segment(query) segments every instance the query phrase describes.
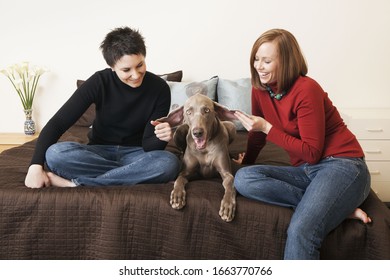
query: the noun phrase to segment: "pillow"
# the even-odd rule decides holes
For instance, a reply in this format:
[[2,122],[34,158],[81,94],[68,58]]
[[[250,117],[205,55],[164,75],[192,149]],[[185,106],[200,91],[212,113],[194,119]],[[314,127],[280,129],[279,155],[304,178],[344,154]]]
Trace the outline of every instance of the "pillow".
[[[180,70],[175,72],[165,74],[157,75],[159,76],[165,80],[168,81],[181,82],[183,74],[183,72],[184,71]],[[77,80],[77,88],[81,86],[84,82],[84,80]]]
[[[86,111],[79,119],[75,124],[75,125],[80,126],[84,126],[89,127],[92,125],[95,118],[95,104],[92,104]],[[167,81],[172,81],[179,82],[182,80],[182,76],[183,74],[182,70],[180,70],[175,72],[159,75],[162,78]],[[76,84],[78,89],[84,82],[84,80],[77,80]]]
[[76,83],[78,89],[85,81],[86,80],[77,80]]
[[212,100],[216,101],[216,93],[218,80],[218,76],[211,77],[211,79],[199,82],[167,82],[170,87],[171,93],[171,111],[183,105],[187,99],[189,97],[197,93],[202,93],[206,95],[212,99]]
[[[233,80],[223,79],[219,79],[217,87],[217,91],[218,103],[232,110],[239,110],[248,114],[251,114],[251,91],[252,87],[250,78],[245,78],[241,79]],[[234,121],[237,130],[245,130],[242,124],[238,121]]]
[[157,75],[159,76],[165,80],[168,81],[181,82],[183,74],[184,73],[180,70],[175,72],[165,74]]

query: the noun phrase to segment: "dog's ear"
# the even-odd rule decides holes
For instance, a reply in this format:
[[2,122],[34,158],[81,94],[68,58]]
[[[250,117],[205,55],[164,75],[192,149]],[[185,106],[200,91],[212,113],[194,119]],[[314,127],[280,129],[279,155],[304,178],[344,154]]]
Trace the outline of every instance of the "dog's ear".
[[168,116],[158,119],[155,121],[162,122],[168,122],[172,128],[182,124],[184,119],[183,114],[184,107],[182,106],[172,111],[168,114]]
[[226,107],[216,102],[214,102],[214,109],[217,114],[218,118],[223,121],[229,121],[238,120],[236,116],[234,115],[235,111],[234,110],[230,110]]
[[189,126],[186,124],[181,124],[176,130],[173,137],[174,141],[176,145],[180,150],[184,152],[185,150],[187,145],[186,138],[187,135],[189,130]]

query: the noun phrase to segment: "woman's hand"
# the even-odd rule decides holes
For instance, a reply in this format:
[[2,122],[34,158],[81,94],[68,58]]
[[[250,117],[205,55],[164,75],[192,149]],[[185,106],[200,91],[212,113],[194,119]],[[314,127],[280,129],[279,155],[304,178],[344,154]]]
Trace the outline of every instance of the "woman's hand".
[[245,128],[249,131],[260,131],[266,134],[268,134],[268,133],[272,127],[272,125],[263,118],[258,116],[248,115],[242,112],[236,110],[235,115]]
[[169,142],[172,138],[172,130],[169,124],[170,123],[165,122],[151,121],[151,124],[155,126],[155,133],[156,137],[163,141]]
[[25,180],[25,185],[30,188],[39,188],[46,187],[50,186],[50,181],[45,171],[44,171],[42,166],[37,164],[34,164],[29,167]]
[[239,153],[238,156],[238,158],[236,159],[233,158],[232,160],[236,163],[241,165],[244,157],[245,155],[245,153]]

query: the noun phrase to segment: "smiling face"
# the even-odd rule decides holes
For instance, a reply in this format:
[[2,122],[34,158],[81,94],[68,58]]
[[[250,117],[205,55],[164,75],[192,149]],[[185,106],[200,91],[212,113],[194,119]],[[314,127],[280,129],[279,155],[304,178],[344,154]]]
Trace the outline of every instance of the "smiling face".
[[133,88],[137,88],[141,85],[146,72],[145,57],[141,54],[137,55],[125,55],[118,60],[112,68],[113,71],[115,71],[120,80],[124,83],[128,85]]
[[276,81],[277,77],[277,71],[279,60],[277,50],[277,44],[274,42],[265,42],[259,47],[256,53],[254,61],[254,66],[259,76],[260,80],[262,84],[269,84]]

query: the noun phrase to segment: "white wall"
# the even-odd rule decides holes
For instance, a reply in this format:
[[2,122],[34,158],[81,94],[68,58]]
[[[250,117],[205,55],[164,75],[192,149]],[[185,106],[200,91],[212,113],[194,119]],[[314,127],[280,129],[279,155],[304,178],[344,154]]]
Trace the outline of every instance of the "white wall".
[[[220,0],[199,0],[195,1],[175,0],[154,1],[150,0],[92,0],[72,0],[62,1],[40,0],[0,0],[0,69],[17,62],[27,61],[48,67],[51,72],[42,76],[34,105],[34,117],[39,130],[75,90],[77,79],[86,79],[94,72],[106,67],[98,46],[107,32],[116,27],[126,25],[140,29],[146,40],[148,70],[157,73],[184,70],[184,80],[203,80],[215,75],[229,79],[249,77],[249,54],[253,43],[260,34],[271,28],[284,28],[292,32],[298,39],[309,64],[309,75],[317,80],[329,94],[337,107],[390,107],[390,1],[386,0],[271,0],[242,0],[238,1]],[[21,104],[11,84],[4,75],[0,75],[0,132],[22,132],[24,119]]]

